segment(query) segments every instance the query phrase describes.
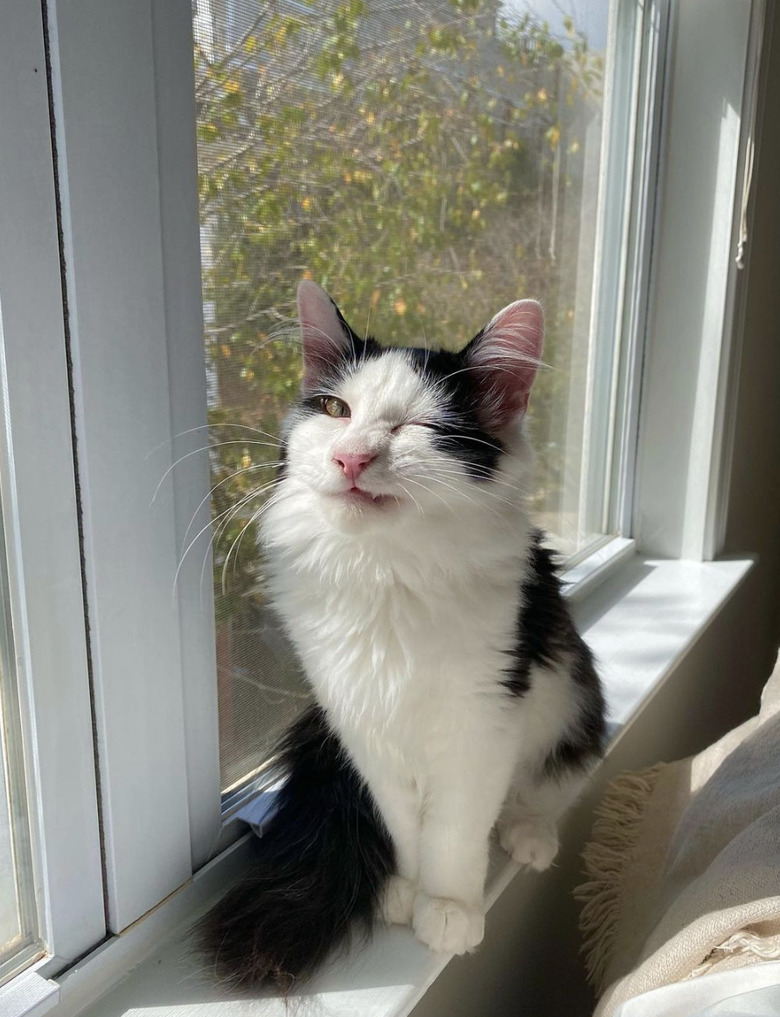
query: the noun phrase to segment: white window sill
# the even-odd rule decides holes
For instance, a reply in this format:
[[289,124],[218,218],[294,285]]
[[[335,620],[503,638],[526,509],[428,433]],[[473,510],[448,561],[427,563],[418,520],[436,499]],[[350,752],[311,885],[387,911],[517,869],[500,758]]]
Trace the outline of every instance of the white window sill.
[[[44,1006],[55,1017],[196,1017],[288,1017],[296,999],[250,998],[215,987],[187,944],[186,931],[201,911],[221,893],[247,857],[245,840],[200,872],[193,880],[122,934],[104,944],[61,978]],[[578,625],[595,652],[605,684],[610,712],[612,743],[650,696],[656,691],[744,579],[752,564],[751,560],[728,560],[711,563],[654,560],[635,556],[624,561],[584,595],[571,598]],[[432,954],[404,928],[379,929],[370,944],[333,965],[302,991],[306,997],[317,996],[316,1012],[323,1017],[401,1017],[408,1014],[451,959]],[[518,874],[517,867],[496,848],[487,890],[490,906],[513,878],[534,879],[534,874]]]

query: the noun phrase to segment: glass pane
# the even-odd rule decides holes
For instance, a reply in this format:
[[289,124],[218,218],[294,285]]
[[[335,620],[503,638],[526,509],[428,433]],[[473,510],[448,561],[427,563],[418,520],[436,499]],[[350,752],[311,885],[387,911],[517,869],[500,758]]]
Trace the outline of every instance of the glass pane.
[[0,984],[15,973],[39,952],[40,943],[37,939],[32,874],[19,704],[16,683],[2,524],[0,522]]
[[393,344],[461,346],[505,304],[525,296],[540,298],[546,313],[546,363],[531,400],[531,423],[539,463],[530,502],[534,515],[566,555],[575,555],[601,536],[593,523],[602,512],[585,512],[589,373],[593,363],[592,319],[602,174],[603,80],[610,0],[583,4],[486,0],[305,0],[193,0],[201,228],[210,414],[223,788],[244,782],[281,729],[300,708],[305,692],[263,604],[256,531],[264,481],[271,480],[281,417],[299,385],[299,349],[294,342],[294,292],[300,277],[312,278],[327,288],[356,329]]

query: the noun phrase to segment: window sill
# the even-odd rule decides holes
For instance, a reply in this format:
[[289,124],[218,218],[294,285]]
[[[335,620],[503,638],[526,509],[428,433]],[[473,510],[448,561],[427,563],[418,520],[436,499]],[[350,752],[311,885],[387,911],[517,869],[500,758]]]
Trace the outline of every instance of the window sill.
[[[651,559],[635,556],[624,561],[584,595],[571,598],[576,619],[598,659],[609,703],[612,747],[629,722],[667,678],[744,579],[753,564],[751,560],[726,560],[708,563]],[[60,1002],[48,1011],[55,1017],[122,1017],[161,1017],[169,1011],[177,1017],[225,1017],[245,1014],[254,1017],[288,1017],[291,1000],[274,998],[252,999],[216,988],[189,949],[185,933],[194,920],[220,894],[243,865],[248,851],[245,838],[121,935],[110,940],[61,977],[56,986]],[[410,1012],[451,959],[430,953],[404,928],[379,929],[369,946],[334,964],[305,989],[305,996],[317,995],[320,1004],[316,1012],[336,1017],[402,1017]],[[519,871],[498,848],[494,851],[487,900],[491,906]]]

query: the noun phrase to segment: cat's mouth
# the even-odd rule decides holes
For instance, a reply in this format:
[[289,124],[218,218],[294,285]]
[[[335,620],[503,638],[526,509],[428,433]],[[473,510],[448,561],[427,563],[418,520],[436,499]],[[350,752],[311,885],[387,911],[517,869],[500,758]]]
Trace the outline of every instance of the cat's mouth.
[[353,485],[352,487],[342,492],[339,496],[354,504],[358,504],[377,507],[393,504],[397,504],[398,500],[395,496],[382,494],[375,495],[363,489]]

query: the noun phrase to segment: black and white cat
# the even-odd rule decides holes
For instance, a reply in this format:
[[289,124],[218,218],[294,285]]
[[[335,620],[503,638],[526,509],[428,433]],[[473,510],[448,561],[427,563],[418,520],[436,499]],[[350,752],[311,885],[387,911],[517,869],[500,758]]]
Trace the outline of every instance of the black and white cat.
[[293,728],[281,753],[288,776],[275,813],[258,844],[257,870],[207,917],[200,934],[220,973],[243,982],[286,981],[311,971],[360,919],[368,923],[377,911],[390,923],[410,923],[417,937],[435,951],[464,953],[483,940],[485,883],[490,833],[497,824],[501,845],[519,863],[542,871],[558,850],[557,819],[578,793],[603,746],[604,702],[590,653],[572,625],[549,552],[528,520],[524,499],[531,460],[523,421],[542,349],[543,323],[540,304],[525,299],[506,306],[460,353],[384,348],[355,334],[324,290],[306,280],[297,289],[304,358],[302,394],[285,430],[285,464],[262,524],[274,603],[299,655],[317,703]]

